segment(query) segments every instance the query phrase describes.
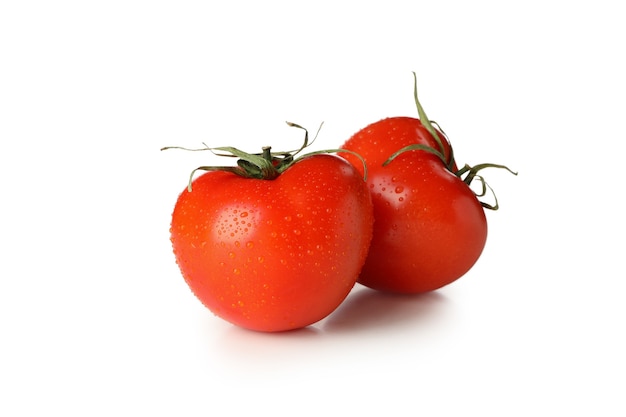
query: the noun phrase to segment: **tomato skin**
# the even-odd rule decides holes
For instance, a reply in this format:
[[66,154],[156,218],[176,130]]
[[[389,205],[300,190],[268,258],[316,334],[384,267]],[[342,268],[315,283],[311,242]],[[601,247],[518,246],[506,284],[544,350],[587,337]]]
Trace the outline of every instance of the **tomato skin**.
[[[487,224],[484,210],[472,190],[461,180],[449,171],[438,157],[423,151],[407,151],[398,156],[386,166],[382,165],[393,153],[406,146],[415,143],[432,145],[432,137],[424,137],[425,130],[418,119],[401,117],[385,119],[372,124],[358,132],[341,147],[359,153],[368,164],[368,183],[373,200],[375,221],[373,238],[368,256],[358,281],[364,285],[378,290],[402,293],[421,293],[436,290],[463,276],[475,263],[482,253],[487,237]],[[341,154],[358,168],[361,161],[354,156]]]
[[174,209],[170,231],[175,257],[186,282],[199,300],[216,315],[236,325],[253,330],[271,332],[290,330],[308,326],[324,318],[338,307],[353,287],[366,257],[373,231],[373,206],[369,192],[361,174],[345,160],[337,156],[324,154],[303,157],[274,180],[247,179],[224,171],[209,171],[193,180],[191,193],[186,190],[181,193]]
[[[355,134],[340,148],[358,152],[366,161],[369,169],[378,169],[387,161],[392,154],[407,146],[417,144],[426,145],[438,151],[440,146],[418,119],[407,117],[392,117],[370,124]],[[444,149],[443,154],[446,160],[450,159],[452,151],[450,144],[442,133],[437,130]],[[356,156],[342,153],[340,155],[351,162],[359,171],[363,173],[363,164]],[[436,155],[423,152],[418,152],[424,159],[442,162]],[[456,163],[451,169],[456,170]]]

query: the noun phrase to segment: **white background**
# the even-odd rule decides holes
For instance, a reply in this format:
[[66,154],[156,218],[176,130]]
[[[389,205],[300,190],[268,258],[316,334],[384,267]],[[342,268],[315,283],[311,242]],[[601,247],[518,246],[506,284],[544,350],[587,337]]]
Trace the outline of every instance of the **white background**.
[[[101,1],[8,1],[0,4],[0,242],[0,416],[51,415],[305,415],[544,416],[569,415],[618,416],[626,415],[624,270],[623,157],[625,99],[624,28],[620,2],[602,1],[453,2],[449,1],[311,2]],[[326,319],[303,331],[272,335],[239,330],[210,314],[191,294],[176,268],[168,239],[169,218],[176,198],[194,167],[217,162],[210,154],[158,150],[164,146],[237,146],[253,152],[268,144],[287,150],[300,143],[302,133],[283,124],[287,119],[314,130],[325,122],[313,149],[335,148],[361,127],[386,116],[416,116],[411,70],[417,72],[421,100],[430,118],[439,122],[451,138],[459,163],[501,162],[520,172],[518,178],[498,170],[484,172],[500,199],[501,210],[487,213],[491,233],[480,261],[463,278],[438,292],[420,297],[392,297],[356,287],[342,306]]]

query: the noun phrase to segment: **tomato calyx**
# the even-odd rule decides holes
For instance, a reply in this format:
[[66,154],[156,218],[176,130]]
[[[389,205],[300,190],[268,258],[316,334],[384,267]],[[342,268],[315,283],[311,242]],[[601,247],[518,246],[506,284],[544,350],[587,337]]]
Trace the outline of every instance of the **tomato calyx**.
[[[475,179],[481,183],[481,191],[479,192],[474,191],[475,195],[480,198],[484,197],[489,189],[495,201],[493,205],[480,200],[479,201],[482,207],[488,209],[495,211],[499,209],[499,206],[496,194],[486,181],[484,177],[478,174],[479,171],[485,168],[493,168],[504,169],[516,176],[519,174],[506,166],[498,164],[485,163],[472,166],[466,165],[454,173],[458,177],[469,187]],[[465,178],[461,177],[466,174]]]
[[303,150],[311,145],[316,139],[323,124],[322,123],[312,141],[309,142],[309,133],[307,129],[297,124],[290,122],[286,122],[288,126],[304,130],[305,134],[303,143],[299,149],[283,152],[272,152],[271,146],[264,146],[261,153],[248,153],[237,148],[233,147],[218,147],[212,148],[204,144],[204,148],[192,149],[174,146],[161,148],[161,150],[174,149],[180,149],[190,151],[209,151],[218,156],[230,157],[234,157],[238,158],[235,166],[201,166],[196,168],[191,172],[188,183],[188,191],[192,192],[192,184],[195,174],[199,171],[221,171],[230,172],[239,176],[250,179],[273,180],[277,178],[286,170],[300,159],[306,156],[310,156],[318,154],[324,154],[346,152],[356,155],[362,161],[364,169],[364,182],[367,177],[367,167],[365,161],[362,156],[352,151],[341,149],[333,149],[323,150],[307,153],[296,158]]
[[[479,192],[473,191],[478,198],[484,197],[489,189],[496,203],[489,204],[479,200],[482,207],[492,210],[498,210],[499,206],[497,198],[492,188],[488,185],[483,176],[479,175],[478,172],[486,168],[493,168],[504,169],[516,176],[519,174],[513,171],[505,165],[489,163],[484,163],[473,166],[466,164],[460,169],[455,169],[456,163],[454,158],[453,149],[447,136],[438,123],[429,119],[426,114],[418,98],[416,73],[413,71],[414,83],[414,98],[420,122],[435,141],[438,149],[428,145],[422,144],[412,144],[402,148],[391,155],[382,165],[385,166],[392,162],[395,158],[407,151],[424,151],[432,154],[438,157],[444,165],[446,169],[462,180],[469,187],[475,179],[480,182],[481,188]],[[446,159],[446,149],[444,145],[444,139],[449,147],[449,155]],[[440,136],[440,131],[443,136],[443,140]]]

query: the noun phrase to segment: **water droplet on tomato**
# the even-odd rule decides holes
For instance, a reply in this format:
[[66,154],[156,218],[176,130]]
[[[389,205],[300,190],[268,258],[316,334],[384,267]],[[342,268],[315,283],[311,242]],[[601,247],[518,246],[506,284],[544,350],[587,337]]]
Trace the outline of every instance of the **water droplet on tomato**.
[[248,216],[248,212],[242,212],[241,214],[240,212],[240,217],[244,218]]
[[236,256],[234,252],[229,252],[228,256],[232,259],[232,258],[236,258],[234,257]]
[[298,236],[301,235],[301,231],[297,229],[296,228],[293,232],[294,234]]
[[402,186],[398,186],[395,188],[395,192],[398,193],[402,193],[404,191],[404,187]]
[[239,270],[241,269],[235,268],[234,267],[233,272],[235,275],[239,275],[241,271]]
[[263,256],[259,256],[257,259],[259,263],[263,263],[264,262],[264,258]]
[[254,247],[254,243],[251,241],[250,241],[246,243],[246,247],[250,249],[252,249]]

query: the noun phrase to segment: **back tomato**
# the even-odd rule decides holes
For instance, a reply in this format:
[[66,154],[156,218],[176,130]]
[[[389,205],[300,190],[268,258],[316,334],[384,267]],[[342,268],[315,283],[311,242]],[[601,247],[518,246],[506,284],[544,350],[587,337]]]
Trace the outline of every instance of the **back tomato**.
[[178,265],[188,285],[200,301],[216,315],[238,326],[258,331],[273,332],[302,328],[323,319],[338,307],[354,286],[367,254],[373,231],[373,208],[371,198],[362,175],[347,161],[335,155],[319,154],[302,157],[275,179],[269,180],[244,178],[230,172],[214,171],[205,173],[194,180],[191,192],[185,189],[179,197],[172,216],[171,240]]
[[[358,132],[341,147],[357,153],[365,159],[368,169],[368,182],[374,205],[374,234],[368,256],[358,282],[373,289],[402,293],[421,293],[436,290],[454,281],[466,273],[477,261],[485,245],[487,236],[487,223],[483,207],[470,187],[450,171],[438,156],[422,150],[404,151],[387,165],[383,165],[391,155],[407,146],[419,144],[439,149],[438,145],[418,119],[407,117],[394,117],[375,122]],[[450,145],[441,134],[445,160],[452,161],[451,168],[456,170],[451,154]],[[361,170],[362,162],[351,154],[340,154]]]

